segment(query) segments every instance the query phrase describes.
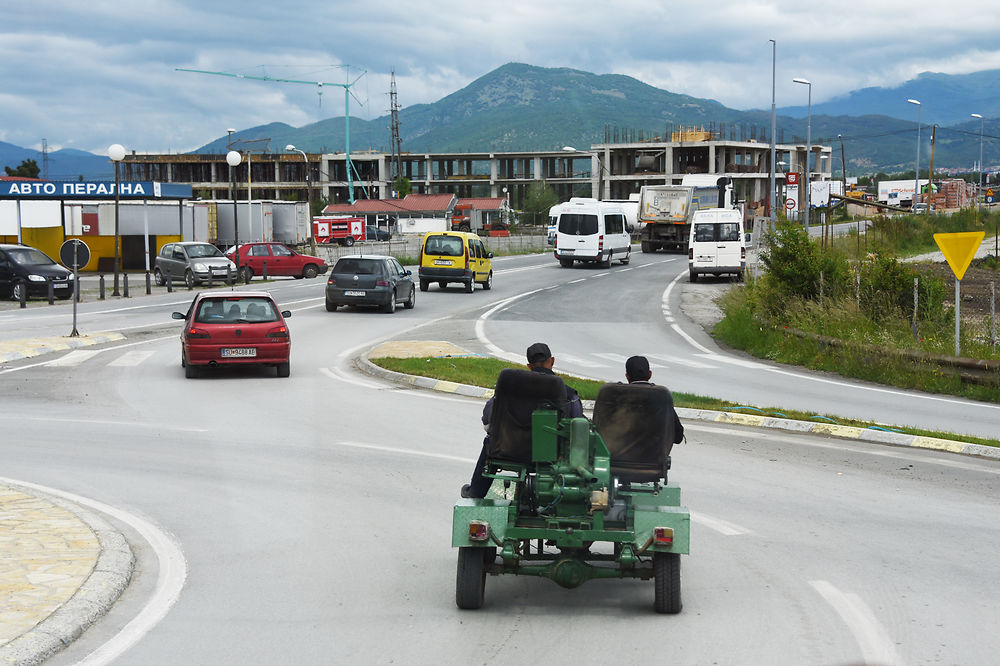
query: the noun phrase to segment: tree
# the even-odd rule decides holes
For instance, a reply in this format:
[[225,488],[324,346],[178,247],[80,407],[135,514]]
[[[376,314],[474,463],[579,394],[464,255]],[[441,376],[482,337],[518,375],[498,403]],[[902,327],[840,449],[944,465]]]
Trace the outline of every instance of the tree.
[[15,169],[6,166],[4,167],[6,175],[14,177],[37,178],[40,172],[40,170],[35,160],[30,159],[26,159]]
[[392,188],[398,198],[402,198],[412,192],[412,185],[410,179],[403,177],[398,177],[394,182],[393,180]]
[[553,188],[544,181],[537,181],[528,186],[522,206],[523,213],[521,220],[533,225],[547,224],[548,210],[559,202],[558,197]]

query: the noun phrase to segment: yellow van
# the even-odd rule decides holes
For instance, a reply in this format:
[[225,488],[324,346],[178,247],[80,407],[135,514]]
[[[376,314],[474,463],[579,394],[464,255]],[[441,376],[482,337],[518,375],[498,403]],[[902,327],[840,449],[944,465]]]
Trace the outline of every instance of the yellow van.
[[429,232],[422,238],[418,274],[420,291],[427,291],[431,282],[437,282],[442,289],[452,282],[462,283],[469,294],[473,292],[475,283],[480,283],[485,290],[491,289],[493,280],[492,261],[493,254],[487,250],[481,239],[475,233],[459,232]]

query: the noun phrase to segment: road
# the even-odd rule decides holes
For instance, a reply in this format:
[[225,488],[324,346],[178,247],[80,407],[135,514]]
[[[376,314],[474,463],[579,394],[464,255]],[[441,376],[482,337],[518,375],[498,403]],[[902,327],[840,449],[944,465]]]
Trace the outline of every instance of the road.
[[[687,271],[675,255],[635,255],[630,267],[561,269],[547,256],[498,260],[494,291],[465,294],[459,288],[419,293],[415,310],[324,312],[321,280],[274,282],[272,288],[283,308],[292,309],[292,376],[278,380],[272,370],[244,370],[185,381],[170,315],[188,299],[154,295],[123,313],[107,303],[82,314],[82,327],[128,327],[129,341],[10,365],[1,372],[4,476],[73,492],[153,523],[183,554],[186,575],[179,596],[162,619],[143,628],[114,663],[491,663],[546,660],[606,662],[630,655],[680,663],[990,663],[1000,643],[986,628],[1000,621],[991,593],[1000,579],[991,563],[999,540],[1000,462],[738,427],[688,423],[688,441],[675,449],[675,480],[693,514],[692,554],[684,558],[684,612],[668,618],[651,613],[653,585],[636,581],[593,581],[573,591],[539,579],[489,578],[485,608],[463,613],[454,607],[455,552],[450,549],[450,507],[470,472],[482,436],[479,401],[387,385],[354,372],[351,358],[383,339],[448,339],[468,349],[519,356],[537,338],[551,343],[558,368],[618,380],[625,355],[647,352],[654,363],[654,380],[678,389],[783,405],[813,399],[847,411],[892,409],[907,420],[970,421],[985,407],[963,401],[947,403],[810,375],[730,355],[679,313],[677,276]],[[153,598],[166,568],[159,549],[123,523],[139,560],[134,581],[113,611],[50,663],[73,664],[118,639],[119,632]],[[62,325],[55,309],[34,309],[0,320],[5,335]]]

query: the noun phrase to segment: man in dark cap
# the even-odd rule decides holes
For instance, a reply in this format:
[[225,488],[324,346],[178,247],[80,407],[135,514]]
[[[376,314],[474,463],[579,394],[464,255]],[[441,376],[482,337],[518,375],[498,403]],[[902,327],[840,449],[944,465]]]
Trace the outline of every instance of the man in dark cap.
[[[492,479],[484,477],[482,473],[486,461],[490,440],[488,435],[484,438],[482,449],[470,483],[463,486],[460,493],[463,498],[484,498],[492,483]],[[552,369],[554,365],[554,359],[548,346],[544,343],[538,342],[532,344],[526,349],[527,368],[533,372],[551,375],[555,375]],[[583,416],[583,410],[581,401],[577,393],[573,388],[566,386],[567,400],[566,416],[573,418]],[[482,416],[482,424],[489,430],[489,420],[494,401],[492,397],[485,404]]]
[[[645,356],[633,356],[628,358],[625,364],[625,368],[626,378],[629,384],[652,384],[651,380],[651,372],[648,360]],[[683,427],[674,409],[673,412],[673,439],[668,448],[665,454],[669,455],[673,444],[680,443],[684,437],[684,432]]]

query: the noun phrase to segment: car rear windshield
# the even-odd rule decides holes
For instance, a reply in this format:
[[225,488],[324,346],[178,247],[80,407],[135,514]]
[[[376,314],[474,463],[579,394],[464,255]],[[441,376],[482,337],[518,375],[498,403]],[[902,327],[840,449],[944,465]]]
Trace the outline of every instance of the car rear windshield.
[[570,213],[565,215],[565,213],[559,216],[559,232],[564,234],[581,236],[598,234],[598,219],[596,215]]
[[222,252],[216,247],[207,243],[205,244],[191,245],[187,246],[187,255],[192,258],[213,257],[219,257],[223,256]]
[[381,274],[382,262],[375,259],[341,258],[334,267],[333,273],[337,273],[357,275],[377,275]]
[[27,266],[32,265],[51,265],[56,263],[43,253],[33,248],[18,248],[16,249],[8,249],[7,252],[11,260],[18,264]]
[[697,223],[695,226],[695,242],[740,241],[739,228],[739,223]]
[[464,256],[464,244],[462,238],[453,236],[431,236],[426,239],[424,253],[429,255],[446,256]]
[[206,298],[201,301],[195,314],[194,321],[198,323],[239,323],[272,322],[279,321],[280,317],[273,301],[265,297],[225,297],[221,298]]

